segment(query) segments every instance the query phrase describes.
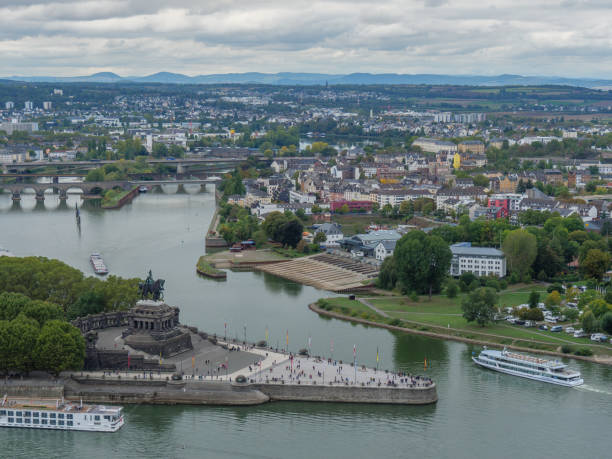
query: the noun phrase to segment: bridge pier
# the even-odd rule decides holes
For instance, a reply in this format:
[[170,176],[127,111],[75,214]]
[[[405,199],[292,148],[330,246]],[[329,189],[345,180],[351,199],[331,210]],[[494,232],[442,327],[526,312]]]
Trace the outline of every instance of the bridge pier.
[[176,175],[183,174],[185,173],[185,167],[182,163],[178,163],[180,164],[177,164]]
[[45,196],[44,191],[36,191],[36,198],[35,196],[36,201],[43,201],[45,200]]
[[59,197],[60,201],[65,201],[68,199],[67,190],[61,189],[59,191]]
[[12,192],[12,200],[13,202],[17,202],[21,201],[20,192]]
[[183,184],[178,184],[177,192],[175,193],[180,194],[186,194],[186,191]]

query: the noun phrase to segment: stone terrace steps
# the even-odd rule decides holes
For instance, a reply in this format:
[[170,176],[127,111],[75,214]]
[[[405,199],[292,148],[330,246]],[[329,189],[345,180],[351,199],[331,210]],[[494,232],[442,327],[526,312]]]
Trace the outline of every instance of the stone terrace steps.
[[263,265],[259,265],[257,269],[297,282],[332,291],[340,291],[363,286],[363,281],[376,276],[378,272],[376,267],[368,265],[344,258],[326,254],[320,254],[312,256],[300,258],[280,263]]

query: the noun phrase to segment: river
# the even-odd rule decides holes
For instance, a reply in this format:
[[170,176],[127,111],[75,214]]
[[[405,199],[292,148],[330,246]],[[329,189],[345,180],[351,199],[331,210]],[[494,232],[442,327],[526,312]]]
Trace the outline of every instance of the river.
[[586,385],[571,389],[490,372],[474,366],[469,357],[477,349],[467,344],[407,335],[319,317],[306,307],[309,303],[329,293],[256,272],[230,272],[225,283],[199,277],[195,272],[195,262],[204,249],[204,237],[214,210],[213,192],[198,193],[192,189],[177,195],[170,186],[165,193],[146,193],[119,210],[82,209],[80,232],[75,223],[74,206],[80,197],[71,194],[67,205],[60,205],[56,195],[48,195],[44,204],[35,202],[33,195],[22,194],[22,203],[13,206],[9,194],[0,194],[0,244],[18,256],[35,255],[57,258],[92,275],[88,254],[99,250],[113,275],[144,277],[150,268],[156,278],[166,278],[166,302],[181,307],[181,322],[223,335],[227,323],[229,336],[243,338],[245,331],[249,340],[263,340],[268,329],[270,343],[284,345],[287,331],[291,350],[305,347],[310,335],[314,354],[330,355],[350,361],[356,344],[358,362],[374,367],[378,348],[381,368],[400,369],[422,375],[425,357],[429,363],[426,373],[438,383],[439,403],[423,407],[287,403],[275,403],[254,407],[208,407],[126,406],[126,425],[116,434],[1,429],[0,433],[1,457],[47,458],[54,457],[104,458],[109,457],[237,457],[256,458],[315,457],[532,458],[609,457],[607,435],[612,425],[612,368],[569,359],[571,366],[581,371]]

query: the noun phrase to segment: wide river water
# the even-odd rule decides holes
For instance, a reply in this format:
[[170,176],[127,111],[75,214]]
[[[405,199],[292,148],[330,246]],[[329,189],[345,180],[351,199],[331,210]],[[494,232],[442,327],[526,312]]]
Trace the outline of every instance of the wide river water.
[[195,261],[204,251],[204,237],[214,210],[213,192],[173,194],[173,189],[142,195],[120,210],[108,211],[83,209],[80,232],[75,223],[74,206],[79,196],[71,195],[67,205],[59,206],[57,196],[48,195],[44,204],[35,202],[33,195],[22,195],[22,203],[13,206],[9,194],[0,194],[0,244],[19,256],[36,255],[59,259],[92,275],[88,254],[99,250],[113,275],[144,278],[150,268],[155,276],[166,279],[166,302],[181,307],[181,322],[223,335],[227,323],[230,336],[243,338],[245,327],[248,340],[263,340],[268,328],[270,343],[284,345],[287,331],[291,350],[305,347],[310,335],[313,353],[332,356],[350,361],[355,344],[359,364],[376,365],[376,348],[380,353],[380,367],[423,374],[425,357],[429,363],[426,373],[437,382],[439,403],[429,406],[381,406],[342,404],[272,403],[255,407],[222,407],[126,406],[126,425],[116,434],[1,429],[0,434],[0,457],[48,458],[53,457],[107,458],[112,457],[311,458],[315,457],[516,458],[547,458],[610,457],[608,436],[612,425],[612,368],[578,361],[567,361],[584,375],[585,386],[570,389],[477,369],[470,359],[475,348],[466,344],[401,334],[319,317],[306,307],[309,303],[330,293],[255,272],[230,272],[225,283],[202,278],[195,273]]

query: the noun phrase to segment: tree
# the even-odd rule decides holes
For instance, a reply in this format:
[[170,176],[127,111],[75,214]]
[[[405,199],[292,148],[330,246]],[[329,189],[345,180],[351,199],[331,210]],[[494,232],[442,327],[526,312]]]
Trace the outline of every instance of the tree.
[[104,311],[105,305],[105,300],[104,296],[101,292],[89,291],[81,295],[77,301],[68,307],[66,314],[68,320],[73,320],[79,317],[83,317],[90,314],[96,314]]
[[612,312],[606,312],[601,319],[601,327],[603,331],[609,334],[612,334]]
[[495,313],[495,305],[497,302],[498,297],[494,290],[486,287],[482,287],[472,292],[462,301],[461,306],[463,312],[463,316],[469,323],[474,321],[483,327],[489,322],[493,320]]
[[458,295],[459,288],[456,281],[454,279],[450,279],[447,281],[446,288],[446,294],[448,298],[454,298]]
[[604,299],[596,299],[588,304],[588,310],[590,310],[597,319],[601,318],[604,314],[608,312],[612,312],[612,304],[607,303]]
[[561,297],[558,291],[554,290],[556,291],[551,292],[546,298],[544,302],[547,308],[550,309],[559,306],[561,302]]
[[540,294],[534,290],[532,290],[529,297],[529,308],[532,309],[537,308],[540,300]]
[[397,243],[394,256],[397,260],[398,278],[402,283],[403,288],[409,291],[416,291],[420,293],[428,293],[430,298],[433,293],[440,291],[441,285],[449,270],[452,254],[448,244],[438,236],[428,235],[421,231],[411,231],[402,237]]
[[377,286],[384,289],[391,290],[396,287],[397,279],[397,264],[395,256],[391,256],[384,259],[380,269],[379,274],[377,280]]
[[473,177],[473,182],[475,186],[484,187],[486,187],[485,188],[489,186],[489,178],[482,174],[477,175]]
[[589,310],[584,312],[581,321],[581,325],[584,332],[588,333],[592,333],[597,332],[599,328],[599,324],[593,313]]
[[316,233],[313,240],[314,243],[318,244],[322,243],[326,241],[326,236],[324,232],[320,231]]
[[86,182],[100,182],[105,180],[105,174],[103,169],[101,168],[97,168],[89,171],[88,172],[85,179]]
[[296,247],[296,246],[302,238],[303,232],[303,227],[302,223],[295,217],[288,220],[282,227],[282,235],[279,241],[284,245],[292,247]]
[[59,321],[48,321],[41,330],[35,345],[35,349],[34,353],[36,361],[37,368],[49,371],[57,376],[61,371],[70,370],[78,370],[82,368],[85,356],[85,342],[79,330],[68,323]]
[[39,331],[38,323],[33,319],[27,317],[22,313],[9,323],[8,328],[9,346],[11,357],[9,361],[8,367],[21,372],[28,373],[34,369],[34,358],[33,351]]
[[607,270],[610,264],[610,254],[599,249],[593,249],[588,251],[584,260],[579,266],[587,278],[588,277],[601,281],[603,275]]
[[166,145],[162,143],[156,143],[153,145],[152,152],[152,156],[153,156],[157,158],[167,157],[168,155],[168,149]]
[[534,235],[522,229],[518,229],[508,233],[503,242],[502,247],[505,254],[508,260],[508,264],[511,271],[516,272],[523,278],[526,273],[528,273],[537,255],[537,241]]
[[519,318],[525,320],[540,321],[544,320],[544,316],[542,311],[537,308],[532,309],[530,308],[521,308],[518,313]]

